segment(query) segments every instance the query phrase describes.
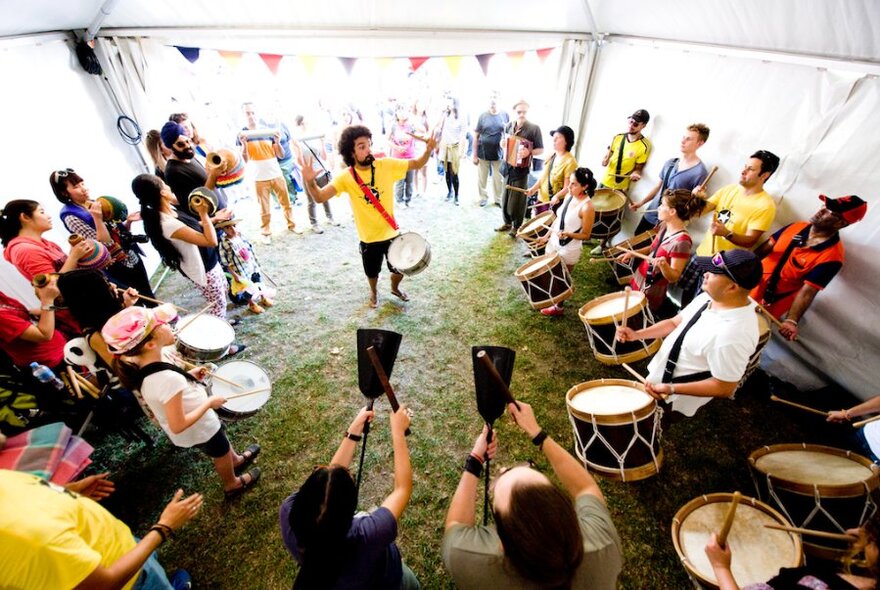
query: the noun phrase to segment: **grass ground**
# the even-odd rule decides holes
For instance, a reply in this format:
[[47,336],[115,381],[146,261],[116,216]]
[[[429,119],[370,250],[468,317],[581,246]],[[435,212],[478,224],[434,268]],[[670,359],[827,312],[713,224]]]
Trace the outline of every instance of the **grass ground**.
[[[430,241],[433,257],[427,271],[402,283],[412,300],[405,304],[389,296],[386,271],[382,274],[378,309],[369,310],[354,228],[344,199],[332,204],[344,227],[324,226],[325,234],[299,237],[277,230],[272,246],[256,246],[266,271],[279,285],[276,306],[259,317],[243,312],[236,339],[250,346],[242,356],[256,362],[272,375],[272,399],[256,416],[231,424],[228,435],[238,449],[256,440],[264,449],[258,461],[264,477],[257,487],[234,502],[226,502],[210,463],[197,452],[174,448],[157,430],[155,449],[94,433],[96,469],[112,471],[118,490],[106,505],[138,533],[152,524],[177,487],[206,494],[203,512],[160,551],[163,565],[189,569],[198,588],[290,588],[296,569],[279,539],[277,510],[281,502],[318,465],[329,461],[346,427],[364,401],[357,388],[355,332],[358,327],[385,328],[404,334],[391,381],[400,400],[415,409],[410,443],[415,481],[413,498],[401,522],[399,543],[403,555],[425,588],[451,588],[439,554],[445,512],[460,475],[462,461],[481,425],[475,404],[470,354],[472,344],[511,346],[518,353],[511,388],[516,396],[532,404],[543,427],[570,450],[574,444],[565,403],[565,391],[580,382],[601,378],[631,378],[622,369],[599,364],[593,357],[576,309],[593,298],[610,291],[606,266],[581,263],[574,272],[575,291],[563,318],[549,319],[531,310],[513,271],[524,262],[522,245],[492,230],[501,220],[499,208],[477,208],[473,190],[463,190],[461,208],[445,202],[439,185],[429,185],[429,195],[396,212],[402,228],[416,230]],[[687,588],[688,582],[668,534],[672,517],[689,500],[704,493],[739,490],[755,495],[745,458],[760,445],[815,440],[824,433],[811,418],[768,403],[767,380],[760,373],[734,401],[714,401],[689,420],[676,424],[663,433],[664,465],[660,475],[637,483],[600,482],[623,542],[625,558],[621,589]],[[362,509],[378,505],[391,489],[392,467],[386,403],[382,402],[369,440],[361,497]],[[498,466],[530,458],[549,468],[528,441],[505,419],[496,424],[500,445]],[[182,277],[170,274],[157,295],[196,310],[202,302]],[[257,240],[256,203],[247,201],[236,206],[246,234]],[[470,166],[464,166],[463,187],[474,187]],[[305,207],[298,207],[295,216],[305,228]]]

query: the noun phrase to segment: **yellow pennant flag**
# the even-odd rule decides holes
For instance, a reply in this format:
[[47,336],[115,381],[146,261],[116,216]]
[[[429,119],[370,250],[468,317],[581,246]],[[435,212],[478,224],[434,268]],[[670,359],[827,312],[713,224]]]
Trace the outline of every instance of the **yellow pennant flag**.
[[307,74],[312,75],[315,71],[317,64],[318,57],[314,56],[300,55],[299,58],[303,65],[305,69]]
[[447,56],[443,58],[453,78],[457,78],[461,67],[462,56]]

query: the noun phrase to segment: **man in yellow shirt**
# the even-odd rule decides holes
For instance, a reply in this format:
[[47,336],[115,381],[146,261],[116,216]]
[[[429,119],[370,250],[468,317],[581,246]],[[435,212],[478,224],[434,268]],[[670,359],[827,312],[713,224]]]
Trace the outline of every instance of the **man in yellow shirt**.
[[607,167],[606,174],[599,187],[611,188],[625,192],[630,188],[630,183],[640,180],[642,171],[650,154],[652,147],[651,141],[642,133],[650,119],[649,113],[643,109],[638,109],[627,119],[628,127],[627,132],[616,135],[609,146],[601,164]]
[[[371,154],[372,132],[365,126],[358,125],[345,128],[339,137],[338,152],[348,168],[323,187],[319,187],[316,182],[317,173],[309,163],[301,162],[303,179],[316,202],[322,203],[337,195],[349,194],[353,214],[360,241],[360,251],[370,290],[370,307],[377,307],[377,283],[383,259],[387,260],[388,248],[392,239],[399,234],[394,215],[394,184],[406,176],[407,171],[420,169],[426,164],[437,142],[432,136],[426,140],[426,151],[417,159],[376,158]],[[391,273],[390,285],[392,294],[404,301],[409,301],[409,296],[399,288],[404,276],[387,264]],[[372,199],[367,197],[362,186],[372,194]]]

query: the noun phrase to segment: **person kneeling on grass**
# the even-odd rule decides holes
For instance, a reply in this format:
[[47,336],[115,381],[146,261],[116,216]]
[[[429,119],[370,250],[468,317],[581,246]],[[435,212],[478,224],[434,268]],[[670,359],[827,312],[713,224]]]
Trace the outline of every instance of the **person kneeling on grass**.
[[508,411],[517,425],[544,453],[564,489],[559,489],[543,474],[527,466],[518,466],[502,472],[495,480],[492,507],[496,527],[476,525],[474,502],[484,459],[493,458],[495,442],[486,444],[487,427],[483,429],[465,463],[465,468],[447,514],[442,551],[444,563],[459,589],[512,588],[566,588],[599,590],[613,590],[623,563],[621,543],[599,486],[579,461],[548,436],[540,427],[529,403],[508,404]]
[[366,425],[374,416],[374,412],[363,407],[351,424],[329,465],[316,468],[297,492],[290,495],[280,507],[280,528],[285,546],[300,566],[293,589],[370,589],[374,588],[407,590],[421,588],[413,572],[403,563],[395,541],[399,521],[412,493],[412,471],[405,433],[410,423],[410,413],[402,406],[390,416],[391,435],[394,453],[394,488],[379,508],[368,514],[355,514],[358,500],[357,487],[348,468]]
[[197,447],[212,458],[215,469],[222,480],[226,497],[231,498],[256,484],[260,477],[260,468],[254,468],[239,477],[235,474],[256,458],[261,450],[259,444],[252,444],[241,454],[236,453],[225,434],[225,430],[215,410],[227,402],[222,396],[208,396],[206,389],[199,381],[208,375],[207,367],[197,367],[188,372],[163,360],[162,349],[175,343],[176,337],[169,324],[178,316],[172,304],[164,304],[152,309],[130,306],[110,318],[102,329],[102,335],[109,349],[115,356],[113,368],[126,387],[138,390],[163,429],[174,444],[180,447]]

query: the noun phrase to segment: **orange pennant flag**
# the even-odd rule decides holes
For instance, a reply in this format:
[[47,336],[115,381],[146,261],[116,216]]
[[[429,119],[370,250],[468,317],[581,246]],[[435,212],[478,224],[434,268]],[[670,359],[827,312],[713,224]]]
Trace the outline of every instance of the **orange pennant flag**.
[[510,60],[511,66],[514,71],[518,71],[520,68],[524,58],[525,51],[514,51],[508,52],[506,54]]
[[228,66],[233,69],[237,68],[241,60],[242,56],[242,52],[236,51],[232,51],[218,50],[218,54],[222,57]]

